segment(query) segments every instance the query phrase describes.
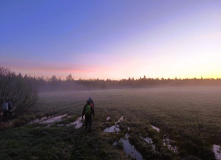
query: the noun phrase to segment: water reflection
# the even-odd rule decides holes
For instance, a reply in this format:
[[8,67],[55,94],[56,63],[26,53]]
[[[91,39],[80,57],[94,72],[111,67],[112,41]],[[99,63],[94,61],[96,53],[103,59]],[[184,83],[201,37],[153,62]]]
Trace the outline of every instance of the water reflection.
[[[129,135],[127,134],[126,133],[125,137],[120,139],[119,142],[123,144],[123,148],[125,153],[132,158],[133,158],[137,160],[143,160],[143,157],[142,156],[136,149],[133,145],[131,145],[128,138],[129,138]],[[116,145],[116,141],[115,143],[112,145]]]

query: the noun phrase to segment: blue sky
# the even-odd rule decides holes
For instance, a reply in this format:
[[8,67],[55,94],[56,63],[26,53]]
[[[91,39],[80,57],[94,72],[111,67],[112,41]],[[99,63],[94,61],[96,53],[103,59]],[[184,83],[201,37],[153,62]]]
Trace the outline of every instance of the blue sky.
[[132,77],[137,78],[145,76],[154,78],[159,77],[170,78],[179,77],[183,78],[202,77],[221,77],[221,28],[221,1],[216,0],[212,1],[194,1],[190,0],[176,1],[159,0],[139,1],[124,0],[94,1],[90,0],[82,1],[64,1],[52,0],[54,1],[28,0],[10,0],[6,1],[0,0],[0,65],[7,67],[14,71],[33,76],[46,76],[57,75],[63,78],[70,73],[76,78],[96,78],[107,79],[105,78],[118,79]]

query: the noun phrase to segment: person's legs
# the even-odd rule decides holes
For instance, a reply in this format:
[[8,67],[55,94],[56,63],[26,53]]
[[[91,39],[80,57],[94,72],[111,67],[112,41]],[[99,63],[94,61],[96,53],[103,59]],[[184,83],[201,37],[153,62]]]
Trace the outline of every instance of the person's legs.
[[90,116],[89,119],[89,132],[91,130],[92,120],[92,116]]
[[7,120],[7,111],[4,110],[3,113],[3,122],[6,122]]
[[87,131],[89,120],[89,119],[87,115],[85,115],[85,128]]
[[9,114],[8,119],[11,120],[12,115],[12,111],[10,110],[9,109],[8,114]]

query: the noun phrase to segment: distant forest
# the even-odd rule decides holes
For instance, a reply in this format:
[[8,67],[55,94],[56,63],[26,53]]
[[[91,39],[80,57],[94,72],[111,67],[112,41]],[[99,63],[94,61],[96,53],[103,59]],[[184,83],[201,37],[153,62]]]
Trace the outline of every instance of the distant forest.
[[[175,78],[173,79],[167,78],[169,79],[159,78],[148,78],[145,76],[138,79],[131,78],[118,80],[105,79],[81,79],[75,80],[70,73],[65,80],[63,80],[54,75],[55,76],[49,77],[32,77],[27,75],[23,76],[22,75],[21,73],[17,74],[3,67],[0,67],[0,70],[6,69],[7,70],[15,77],[24,79],[26,83],[27,83],[40,91],[49,90],[78,90],[103,89],[124,88],[140,88],[147,87],[168,86],[202,86],[221,85],[221,78],[209,78],[205,79],[202,77],[199,79],[195,78],[189,79],[188,78],[184,79]],[[5,75],[0,75],[0,77],[3,76]]]
[[123,88],[136,88],[166,86],[202,86],[209,85],[207,86],[214,85],[221,85],[221,79],[217,78],[217,79],[210,78],[212,79],[202,79],[204,78],[199,79],[195,78],[191,79],[180,79],[174,78],[176,79],[152,78],[146,78],[145,76],[142,78],[136,79],[132,78],[117,80],[105,79],[107,80],[99,79],[83,79],[75,80],[71,78],[70,79],[71,75],[70,74],[66,80],[63,80],[59,79],[55,76],[51,76],[53,77],[45,79],[43,78],[36,78],[24,76],[24,80],[25,79],[32,85],[40,90],[45,90],[66,89],[75,90],[102,89]]

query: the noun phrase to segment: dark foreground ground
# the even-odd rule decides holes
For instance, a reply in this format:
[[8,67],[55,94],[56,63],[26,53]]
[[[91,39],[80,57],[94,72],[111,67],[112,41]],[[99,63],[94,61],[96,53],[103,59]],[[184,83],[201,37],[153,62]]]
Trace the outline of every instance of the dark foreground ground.
[[[189,160],[194,159],[213,160],[215,157],[212,148],[214,144],[221,145],[221,87],[178,87],[176,88],[158,88],[136,89],[121,89],[107,90],[54,92],[48,92],[40,93],[40,100],[37,106],[27,115],[11,122],[5,125],[6,127],[0,131],[0,159],[99,159],[131,159],[124,151],[123,144],[118,141],[128,133],[129,135],[129,141],[141,154],[144,159],[184,159]],[[68,127],[62,124],[68,124],[75,121],[81,115],[85,101],[91,96],[95,103],[95,116],[93,120],[92,132],[88,133],[82,128],[77,129],[73,126]],[[67,114],[67,116],[60,121],[52,124],[47,128],[48,124],[29,124],[26,122],[39,118],[50,116],[57,116]],[[122,115],[124,120],[119,123],[120,132],[116,133],[105,133],[104,129],[115,124]],[[178,147],[176,153],[163,143],[165,138],[170,138],[170,145]],[[152,145],[145,142],[141,137],[147,137],[151,138],[155,146],[154,150]],[[158,126],[160,133],[153,129],[151,125]],[[109,115],[110,119],[107,124],[106,119]],[[119,142],[114,147],[113,142]],[[26,125],[19,126],[21,123]],[[7,125],[12,126],[7,128]]]

